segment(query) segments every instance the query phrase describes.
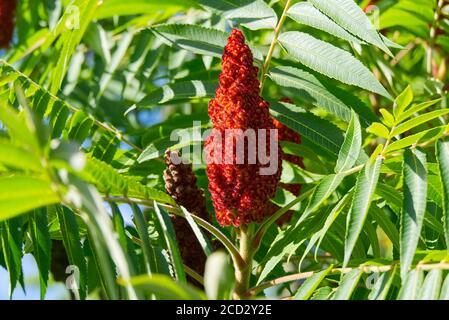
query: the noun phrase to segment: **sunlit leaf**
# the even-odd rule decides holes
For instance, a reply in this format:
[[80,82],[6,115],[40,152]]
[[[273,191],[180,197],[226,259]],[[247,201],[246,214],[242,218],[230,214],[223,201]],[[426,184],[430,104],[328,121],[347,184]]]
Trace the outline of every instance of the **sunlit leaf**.
[[305,33],[293,31],[288,31],[280,35],[278,40],[291,56],[306,66],[329,77],[340,81],[344,83],[354,85],[379,94],[388,98],[392,97],[391,96],[368,69],[348,52],[323,41],[317,39]]
[[426,208],[427,182],[426,154],[419,150],[415,149],[410,149],[405,151],[403,168],[404,182],[404,195],[400,234],[401,242],[401,277],[404,279],[412,264],[415,252],[417,248],[422,227]]

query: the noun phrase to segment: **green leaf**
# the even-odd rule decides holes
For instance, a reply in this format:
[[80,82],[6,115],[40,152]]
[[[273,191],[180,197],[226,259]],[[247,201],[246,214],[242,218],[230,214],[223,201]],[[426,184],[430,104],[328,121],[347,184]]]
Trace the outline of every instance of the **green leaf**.
[[228,0],[224,1],[220,0],[196,0],[202,5],[213,10],[220,14],[225,18],[230,20],[252,30],[265,29],[274,29],[277,24],[277,16],[274,10],[266,3],[262,0]]
[[208,237],[204,235],[204,234],[201,230],[198,225],[194,220],[189,212],[183,207],[181,207],[181,209],[184,214],[185,218],[189,224],[192,229],[206,256],[210,256],[213,252],[213,248],[210,242]]
[[[392,187],[381,182],[375,192],[381,197],[385,199],[391,209],[395,212],[398,217],[400,217],[403,203],[403,198],[402,193],[396,190]],[[438,233],[442,234],[444,232],[441,223],[432,215],[428,214],[424,216],[424,225],[427,226]]]
[[18,281],[23,282],[22,265],[22,255],[23,257],[22,248],[23,235],[22,228],[22,221],[19,217],[5,222],[0,222],[0,230],[1,242],[3,250],[4,259],[9,275],[9,296],[11,297]]
[[333,264],[326,269],[319,272],[315,273],[304,282],[300,287],[294,297],[295,300],[306,300],[310,298],[320,284],[333,268]]
[[101,134],[100,138],[96,142],[92,149],[91,148],[91,153],[92,157],[102,161],[109,164],[111,163],[118,149],[119,141],[114,133],[108,132],[104,132],[106,133]]
[[131,275],[135,275],[140,274],[139,261],[137,255],[135,251],[134,244],[131,239],[127,236],[124,222],[122,215],[119,208],[116,203],[110,203],[112,211],[114,226],[115,231],[117,232],[119,241],[121,245],[124,249],[127,254],[128,260],[130,267]]
[[357,285],[357,284],[363,273],[363,271],[362,270],[357,268],[351,271],[343,276],[339,285],[332,298],[332,300],[349,300],[351,296]]
[[151,276],[143,275],[134,277],[128,281],[121,280],[120,278],[119,283],[123,285],[131,285],[136,288],[141,288],[150,293],[153,293],[158,298],[164,300],[204,300],[206,299],[205,295],[201,291],[186,284],[180,283],[175,281],[171,278],[169,276],[156,274]]
[[217,251],[208,257],[205,268],[204,279],[204,283],[205,291],[209,299],[216,300],[224,300],[230,299],[233,289],[235,280],[232,268],[229,262],[229,257],[225,253],[221,251]]
[[441,140],[438,140],[436,144],[436,156],[439,168],[439,176],[443,189],[443,218],[444,234],[446,242],[446,245],[449,251],[449,138],[445,138]]
[[383,108],[382,108],[378,111],[382,114],[383,118],[383,122],[390,128],[394,126],[395,125],[395,121],[394,117],[390,112]]
[[[343,197],[333,208],[331,212],[328,216],[321,230],[318,232],[318,236],[319,236],[317,240],[315,254],[317,253],[317,250],[320,246],[325,236],[340,214],[346,207],[353,194],[353,192],[347,192]],[[310,242],[313,243],[312,239]]]
[[423,281],[424,275],[422,270],[418,269],[414,269],[407,273],[405,279],[398,295],[398,300],[414,300],[418,298],[421,285]]
[[40,288],[40,297],[42,301],[44,299],[47,287],[48,279],[51,257],[51,241],[49,231],[47,215],[47,211],[44,209],[36,209],[30,216],[30,230],[31,238],[33,242],[33,256],[34,256],[39,270]]
[[422,141],[426,142],[430,140],[435,139],[442,135],[447,127],[444,126],[438,127],[422,131],[418,133],[411,135],[399,140],[392,142],[386,149],[386,154],[417,144]]
[[151,109],[156,106],[165,103],[182,99],[192,99],[213,97],[217,86],[217,81],[210,81],[192,80],[190,81],[183,81],[165,85],[151,92],[136,104],[127,110],[127,112],[136,109],[141,109],[146,108]]
[[80,299],[85,299],[87,295],[87,263],[84,254],[79,234],[80,234],[77,221],[73,212],[68,208],[64,206],[57,206],[56,210],[58,218],[63,241],[64,245],[70,265],[77,266],[79,273],[79,278],[73,278],[73,280],[78,281],[77,286]]
[[56,101],[53,106],[50,116],[50,123],[52,128],[51,137],[52,138],[59,138],[61,135],[68,119],[70,114],[69,108],[61,101]]
[[145,264],[146,273],[149,275],[152,275],[156,273],[162,273],[158,268],[157,257],[154,249],[150,241],[148,230],[148,225],[142,212],[139,207],[133,203],[132,208],[134,215],[134,222],[137,228],[138,233],[141,241],[141,246],[143,253]]
[[99,81],[99,91],[97,95],[97,100],[103,95],[121,62],[125,56],[128,51],[132,41],[134,37],[134,32],[130,31],[126,31],[121,34],[121,38],[117,48],[112,57],[110,62],[107,65],[104,72],[101,77]]
[[347,31],[368,43],[376,46],[391,56],[392,54],[381,38],[369,19],[357,4],[352,0],[309,0],[313,5]]
[[396,268],[395,266],[390,272],[385,272],[380,275],[377,280],[368,297],[369,300],[385,300],[387,297],[389,290],[390,289],[394,279]]
[[37,156],[19,146],[14,144],[7,140],[0,139],[0,163],[9,167],[19,169],[26,171],[34,171],[38,172],[43,170],[40,160]]
[[[72,55],[76,47],[80,42],[88,26],[94,17],[95,12],[98,4],[97,0],[78,0],[73,3],[73,5],[68,7],[61,21],[67,20],[67,17],[72,17],[72,28],[67,28],[70,24],[66,23],[71,20],[65,22],[66,27],[59,40],[61,48],[57,62],[55,66],[52,70],[50,92],[56,94],[61,86],[63,80],[68,69],[68,66]],[[73,8],[77,8],[79,15],[75,17],[74,15]]]
[[282,166],[281,183],[292,184],[305,184],[317,182],[323,179],[323,175],[313,173],[299,167],[295,165],[288,161],[282,161]]
[[[137,162],[141,163],[147,161],[158,158],[163,156],[166,150],[168,149],[172,151],[181,149],[185,147],[194,147],[199,146],[202,142],[202,126],[199,126],[192,122],[189,128],[174,128],[171,132],[169,136],[165,136],[154,140],[146,147],[138,157]],[[206,124],[206,127],[209,127],[209,124]]]
[[176,240],[176,235],[172,224],[167,212],[160,207],[155,200],[154,202],[154,208],[163,232],[166,243],[171,256],[173,265],[177,279],[180,283],[185,283],[186,279],[184,271],[183,263],[178,246]]
[[161,11],[171,10],[175,13],[191,7],[195,5],[193,1],[183,0],[173,0],[164,3],[159,0],[128,0],[125,2],[122,0],[108,0],[103,2],[98,8],[94,16],[99,19],[106,19],[115,16],[122,16],[131,15],[146,14],[154,12],[160,14]]
[[74,113],[70,119],[67,129],[68,133],[67,138],[71,140],[74,140],[81,143],[88,137],[91,130],[94,124],[94,122],[88,114],[81,110]]
[[336,173],[345,171],[351,169],[356,162],[359,157],[360,151],[361,151],[362,137],[360,124],[357,116],[353,111],[352,117],[347,130],[344,142],[340,150],[335,169]]
[[59,196],[53,189],[51,184],[49,181],[38,178],[21,176],[10,176],[6,177],[0,177],[0,221],[6,220],[23,213],[36,208],[56,203],[60,201]]
[[[221,58],[223,53],[223,49],[227,42],[228,34],[220,30],[208,28],[196,25],[184,24],[166,24],[153,27],[150,30],[163,41],[168,45],[187,50],[196,54],[212,56]],[[251,47],[253,55],[256,60],[262,61],[263,57],[261,52]]]
[[343,265],[346,266],[349,261],[357,240],[361,232],[366,219],[377,184],[380,172],[380,168],[383,160],[381,156],[377,156],[377,159],[370,159],[366,164],[362,171],[358,175],[353,198],[347,221],[347,230],[345,239],[345,255]]
[[327,286],[323,287],[322,287],[316,290],[312,297],[311,296],[310,300],[329,300],[331,297],[333,293],[333,289],[331,287]]
[[441,99],[436,99],[430,101],[421,103],[413,106],[402,112],[399,116],[397,120],[398,123],[402,122],[410,117],[415,114],[432,106],[441,101]]
[[419,299],[422,300],[438,300],[439,298],[441,286],[443,279],[443,274],[441,269],[433,269],[428,273],[420,290]]
[[449,113],[449,109],[443,109],[441,110],[437,110],[418,116],[399,125],[393,130],[392,135],[393,136],[398,135],[407,131],[419,125],[423,124],[441,116],[445,115]]
[[121,196],[125,195],[132,197],[156,200],[163,203],[174,204],[174,202],[170,196],[165,193],[154,188],[148,187],[139,182],[137,178],[119,173],[116,169],[104,162],[88,156],[86,166],[80,174],[84,180],[95,185],[100,191],[113,196]]
[[[75,197],[76,201],[71,201],[73,206],[82,212],[81,216],[85,222],[88,230],[89,242],[92,246],[95,258],[98,262],[99,270],[109,298],[114,299],[118,299],[118,287],[116,281],[116,272],[127,282],[131,277],[131,271],[128,262],[129,260],[116,235],[112,221],[105,209],[103,205],[103,199],[95,188],[74,176],[68,175],[69,182],[72,186],[72,192]],[[126,285],[126,296],[131,300],[137,298],[136,292],[132,286]]]
[[277,84],[288,89],[293,95],[307,103],[309,103],[332,114],[348,123],[351,118],[351,113],[350,109],[354,110],[359,116],[364,127],[374,121],[378,121],[378,117],[373,112],[370,107],[365,104],[357,97],[345,90],[336,86],[334,82],[322,76],[317,75],[301,69],[289,66],[281,66],[270,69],[269,77]]
[[316,188],[312,195],[312,196],[305,210],[298,223],[301,222],[317,209],[318,209],[323,202],[331,196],[341,183],[343,181],[344,175],[342,174],[331,174],[323,179]]
[[299,23],[318,29],[345,40],[351,42],[358,43],[362,43],[362,41],[351,34],[337,24],[317,9],[311,4],[306,2],[301,2],[295,4],[288,9],[287,15]]
[[401,218],[401,226],[400,230],[401,246],[400,259],[401,257],[401,276],[404,280],[412,264],[415,252],[417,248],[426,209],[427,183],[427,168],[426,154],[420,150],[414,149],[405,150],[403,167],[404,185],[404,195],[403,208]]
[[449,300],[449,275],[447,275],[442,286],[442,287],[439,299],[442,300]]
[[263,267],[256,284],[260,284],[282,259],[287,254],[292,254],[314,233],[318,231],[327,215],[322,214],[317,214],[315,215],[311,215],[301,223],[297,223],[294,225],[290,225],[287,230],[280,232],[276,238],[272,243],[268,251],[260,263]]
[[393,109],[394,115],[397,119],[398,118],[402,115],[403,111],[412,103],[413,99],[413,93],[412,89],[410,85],[408,85],[406,89],[395,99]]
[[312,114],[307,112],[303,109],[287,103],[275,103],[270,103],[271,112],[274,117],[282,123],[301,134],[302,138],[310,141],[319,148],[324,150],[332,155],[337,156],[341,145],[343,142],[343,138],[340,130],[328,122]]
[[30,128],[30,126],[27,121],[21,118],[15,109],[5,104],[0,99],[0,120],[4,126],[8,127],[8,132],[11,139],[15,142],[21,143],[23,147],[27,147],[31,149],[35,154],[39,154],[40,149],[39,142],[34,132]]
[[371,125],[366,131],[375,135],[382,138],[386,139],[390,138],[389,137],[390,132],[389,131],[383,124],[376,122],[372,124]]
[[355,58],[348,52],[323,41],[317,39],[305,33],[293,31],[281,33],[278,39],[280,43],[287,51],[294,58],[304,65],[331,78],[338,80],[344,83],[357,86],[379,94],[390,99],[390,95],[374,76],[360,61]]

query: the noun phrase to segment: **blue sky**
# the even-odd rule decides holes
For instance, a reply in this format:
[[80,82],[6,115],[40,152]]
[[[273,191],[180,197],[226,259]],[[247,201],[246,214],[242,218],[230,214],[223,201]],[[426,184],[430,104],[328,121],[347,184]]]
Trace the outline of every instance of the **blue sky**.
[[[13,294],[12,299],[17,300],[36,300],[40,299],[40,292],[37,266],[33,256],[30,254],[26,254],[23,258],[23,269],[25,282],[26,292],[25,294],[19,284]],[[69,299],[69,294],[63,283],[50,283],[47,291],[46,298],[47,300],[62,299]],[[9,287],[8,272],[0,266],[0,300],[4,300],[9,299]]]

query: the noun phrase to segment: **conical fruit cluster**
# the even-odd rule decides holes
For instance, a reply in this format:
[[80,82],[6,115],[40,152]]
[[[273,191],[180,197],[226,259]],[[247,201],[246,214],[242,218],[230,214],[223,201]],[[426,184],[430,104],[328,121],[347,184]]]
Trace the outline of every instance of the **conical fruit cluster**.
[[[190,213],[210,222],[206,206],[206,202],[203,191],[197,185],[197,179],[192,169],[192,165],[180,162],[181,156],[179,152],[167,151],[165,155],[165,160],[167,168],[164,172],[165,188],[178,205],[185,207]],[[185,218],[173,215],[171,219],[174,227],[179,248],[184,263],[201,275],[204,273],[206,257],[201,246],[198,241],[189,224]]]
[[[207,175],[209,179],[209,189],[218,222],[223,226],[247,224],[254,222],[260,222],[266,217],[266,207],[269,199],[274,196],[281,174],[280,148],[276,143],[276,150],[270,150],[270,133],[275,132],[275,127],[269,114],[269,105],[259,94],[259,82],[257,78],[258,68],[253,65],[253,56],[251,50],[245,43],[245,39],[241,31],[233,29],[225,47],[222,59],[222,71],[219,78],[219,85],[216,90],[215,98],[210,101],[208,112],[213,125],[213,131],[206,141],[205,146],[207,165]],[[244,163],[238,163],[237,158],[236,137],[227,140],[226,133],[243,131],[252,130],[256,133],[257,142],[250,146],[246,143],[244,149]],[[258,156],[254,164],[248,161],[248,148],[257,147],[256,154],[260,156],[261,146],[265,146],[265,154],[271,161],[275,154],[276,171],[271,174],[261,174],[261,168],[265,166]],[[259,130],[265,130],[265,139],[258,134]],[[222,161],[229,156],[233,161]]]

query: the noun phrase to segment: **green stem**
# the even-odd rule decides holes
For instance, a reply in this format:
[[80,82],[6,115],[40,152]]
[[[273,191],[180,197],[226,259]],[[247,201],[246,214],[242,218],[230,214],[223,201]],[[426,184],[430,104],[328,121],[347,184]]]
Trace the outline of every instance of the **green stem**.
[[242,225],[239,229],[239,246],[240,255],[244,261],[244,265],[235,265],[235,289],[234,293],[236,299],[243,299],[247,298],[246,293],[249,287],[249,282],[251,274],[252,266],[253,253],[254,253],[252,246],[252,231],[251,233],[252,226]]
[[[311,271],[294,274],[289,275],[280,277],[269,281],[261,283],[260,285],[254,287],[247,291],[246,295],[253,296],[257,294],[261,291],[273,286],[278,285],[284,283],[306,279],[312,276],[321,270]],[[352,268],[348,267],[344,268],[333,268],[330,272],[329,270],[329,275],[336,274],[345,274],[350,272],[356,269],[359,269],[366,273],[370,273],[374,272],[381,273],[388,272],[392,270],[399,265],[399,261],[395,261],[388,265],[375,266],[363,265]],[[445,270],[449,270],[449,263],[443,261],[438,263],[428,264],[420,263],[416,264],[416,268],[418,269],[427,271],[435,269]]]
[[[201,227],[207,231],[214,236],[223,244],[230,254],[235,265],[244,266],[244,261],[240,255],[239,251],[229,239],[218,229],[211,224],[199,217],[191,214],[192,219]],[[153,204],[151,200],[143,199],[132,198],[122,197],[104,197],[104,200],[110,202],[120,202],[133,204],[133,203],[142,205],[153,208]],[[160,207],[162,207],[171,213],[185,218],[185,216],[181,209],[177,207],[159,203]]]
[[267,73],[275,47],[277,43],[277,40],[281,30],[281,28],[287,16],[287,12],[291,5],[291,0],[287,0],[287,1],[280,19],[274,31],[274,36],[267,54],[267,56],[262,69],[260,83],[260,91],[262,91],[265,80],[267,76]]

